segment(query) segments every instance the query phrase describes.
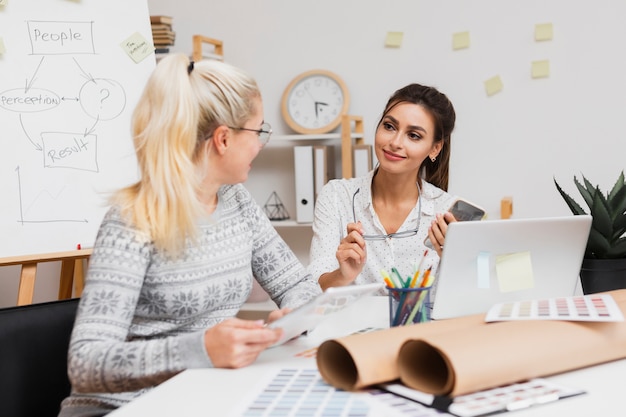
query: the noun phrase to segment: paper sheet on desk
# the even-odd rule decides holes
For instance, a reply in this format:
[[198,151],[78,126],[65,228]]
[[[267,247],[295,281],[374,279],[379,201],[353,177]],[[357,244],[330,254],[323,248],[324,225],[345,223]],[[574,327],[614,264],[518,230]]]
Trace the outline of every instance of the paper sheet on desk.
[[[459,395],[527,379],[555,374],[626,357],[626,322],[517,321],[509,322],[485,323],[483,314],[385,330],[326,341],[318,348],[317,363],[321,374],[327,382],[339,388],[351,390],[400,378],[405,385],[418,390],[439,395]],[[609,291],[622,312],[626,314],[626,290]]]
[[624,321],[624,316],[613,298],[610,294],[592,294],[588,295],[510,302],[497,304],[489,309],[485,318],[485,322],[523,320],[555,320],[607,322],[612,321]]

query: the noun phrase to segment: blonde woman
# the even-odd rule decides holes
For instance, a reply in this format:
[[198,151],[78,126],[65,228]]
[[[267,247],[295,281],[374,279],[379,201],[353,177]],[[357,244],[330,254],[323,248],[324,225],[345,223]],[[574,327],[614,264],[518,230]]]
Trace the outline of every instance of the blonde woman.
[[213,367],[239,368],[251,364],[261,352],[279,339],[282,331],[265,328],[262,322],[233,318],[248,297],[254,278],[282,309],[270,313],[270,322],[318,295],[321,290],[273,228],[264,213],[241,184],[246,180],[253,160],[270,137],[271,127],[264,121],[261,95],[256,82],[241,70],[217,61],[190,62],[186,56],[179,54],[163,58],[149,79],[133,115],[132,132],[142,178],[138,182],[115,193],[97,236],[70,344],[68,362],[72,393],[62,404],[61,416],[102,416],[183,370],[190,368]]

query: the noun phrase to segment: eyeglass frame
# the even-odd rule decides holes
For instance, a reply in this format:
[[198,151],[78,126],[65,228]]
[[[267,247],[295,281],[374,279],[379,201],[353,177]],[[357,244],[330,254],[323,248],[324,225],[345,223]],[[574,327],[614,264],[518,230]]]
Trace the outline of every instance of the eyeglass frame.
[[[418,212],[417,227],[414,229],[407,230],[400,232],[396,232],[388,234],[368,235],[364,234],[362,235],[363,239],[368,240],[385,240],[393,238],[399,239],[400,238],[411,237],[417,235],[420,226],[421,220],[421,211],[422,206],[421,195],[421,190],[418,183],[419,196],[418,194]],[[356,195],[360,192],[360,188],[357,188],[352,197],[352,202],[353,222],[357,224],[355,209],[355,201]]]
[[[253,129],[249,128],[239,127],[227,126],[231,129],[249,131],[257,133],[258,138],[262,146],[264,146],[268,143],[273,132],[271,126],[268,122],[263,122],[260,129]],[[262,133],[267,135],[266,139],[262,138]]]

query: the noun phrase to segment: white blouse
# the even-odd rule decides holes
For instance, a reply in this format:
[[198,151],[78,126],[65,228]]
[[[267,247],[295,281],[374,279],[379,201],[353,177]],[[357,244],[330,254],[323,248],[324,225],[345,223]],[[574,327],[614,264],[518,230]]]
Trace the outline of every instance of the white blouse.
[[[335,255],[341,239],[346,236],[348,222],[360,221],[366,235],[387,235],[373,207],[371,193],[371,184],[375,170],[362,177],[349,179],[330,180],[323,188],[316,199],[313,229],[313,236],[310,249],[310,261],[308,272],[312,274],[314,279],[318,279],[322,274],[336,270],[339,266]],[[420,198],[399,229],[397,233],[418,228],[417,233],[411,236],[378,240],[366,240],[367,261],[362,271],[355,280],[356,285],[383,281],[380,269],[385,269],[389,274],[394,266],[403,277],[412,276],[426,248],[424,241],[428,235],[428,230],[436,214],[446,212],[456,197],[423,180]],[[435,274],[440,259],[435,250],[430,249],[421,269],[432,267]]]

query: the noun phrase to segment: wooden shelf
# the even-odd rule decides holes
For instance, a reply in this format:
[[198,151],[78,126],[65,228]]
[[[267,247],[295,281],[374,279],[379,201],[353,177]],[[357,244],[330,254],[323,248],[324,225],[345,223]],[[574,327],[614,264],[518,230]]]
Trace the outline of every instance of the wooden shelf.
[[[223,42],[220,40],[211,38],[201,35],[195,34],[197,35],[193,35],[192,40],[193,48],[192,59],[197,62],[203,59],[214,59],[223,61],[224,57]],[[214,49],[210,52],[208,52],[203,48],[207,45]]]
[[271,140],[278,142],[283,141],[300,141],[323,140],[341,140],[341,152],[342,174],[342,178],[352,178],[353,174],[353,149],[354,145],[364,145],[364,135],[363,120],[361,116],[347,115],[343,115],[341,123],[341,131],[337,133],[321,134],[301,134],[279,135],[273,135]]
[[[361,116],[343,115],[341,123],[341,142],[342,174],[343,178],[352,178],[353,174],[353,147],[355,144],[360,145],[364,145],[364,138],[363,134],[364,130],[363,125],[363,119]],[[356,134],[360,134],[359,137],[352,136]]]
[[[277,135],[272,135],[270,142],[273,141],[294,141],[317,140],[334,140],[342,138],[342,133],[331,133],[329,134],[299,134]],[[364,139],[364,135],[361,131],[360,133],[352,132],[350,136],[353,139]]]

